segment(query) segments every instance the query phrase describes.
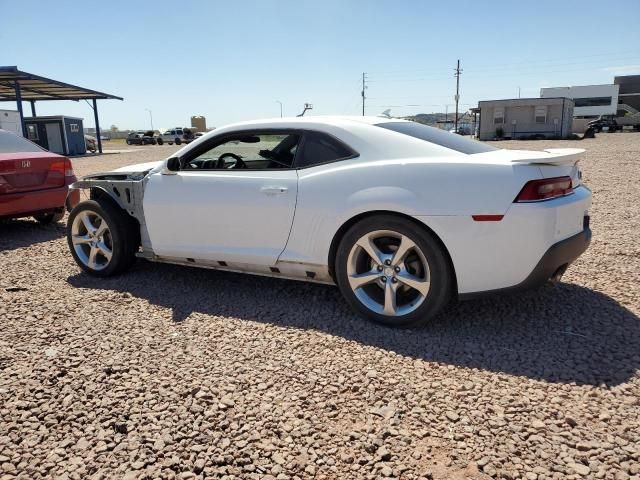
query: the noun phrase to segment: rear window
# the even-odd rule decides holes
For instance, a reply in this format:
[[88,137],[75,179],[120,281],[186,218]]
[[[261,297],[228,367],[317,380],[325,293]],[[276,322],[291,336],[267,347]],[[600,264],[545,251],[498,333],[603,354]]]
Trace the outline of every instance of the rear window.
[[11,132],[0,130],[0,153],[9,153],[32,152],[41,152],[45,150],[39,147],[39,146],[28,140]]
[[349,149],[344,145],[339,142],[328,135],[316,132],[309,132],[305,134],[305,138],[302,150],[296,158],[296,167],[301,168],[321,164],[354,156],[354,152]]
[[487,152],[497,150],[496,148],[475,140],[469,139],[457,134],[424,125],[414,122],[386,122],[377,124],[377,126],[416,138],[465,154],[474,154]]

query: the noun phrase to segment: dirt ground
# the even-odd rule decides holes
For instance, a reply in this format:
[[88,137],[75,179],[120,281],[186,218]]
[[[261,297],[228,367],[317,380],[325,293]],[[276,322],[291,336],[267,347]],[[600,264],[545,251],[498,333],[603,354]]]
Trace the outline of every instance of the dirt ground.
[[[469,301],[452,308],[421,330],[393,330],[369,324],[351,313],[334,287],[142,262],[124,276],[100,281],[79,272],[67,249],[64,224],[41,226],[29,219],[0,224],[0,480],[49,478],[64,479],[106,478],[367,479],[382,478],[421,479],[640,479],[640,134],[618,133],[577,142],[513,141],[497,143],[502,148],[537,149],[567,146],[585,148],[589,152],[582,164],[584,182],[593,190],[592,246],[567,272],[561,284],[518,295]],[[78,175],[164,158],[176,150],[176,146],[109,146],[122,152],[74,159]]]

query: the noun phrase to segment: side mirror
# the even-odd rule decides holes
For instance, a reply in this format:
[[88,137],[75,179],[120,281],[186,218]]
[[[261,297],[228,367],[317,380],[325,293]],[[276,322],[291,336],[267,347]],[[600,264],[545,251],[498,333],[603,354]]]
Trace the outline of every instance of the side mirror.
[[175,172],[180,170],[180,159],[177,157],[172,157],[167,160],[167,166],[168,170],[173,171]]
[[180,169],[180,159],[177,157],[170,157],[166,162],[163,168],[161,173],[165,175],[175,175]]

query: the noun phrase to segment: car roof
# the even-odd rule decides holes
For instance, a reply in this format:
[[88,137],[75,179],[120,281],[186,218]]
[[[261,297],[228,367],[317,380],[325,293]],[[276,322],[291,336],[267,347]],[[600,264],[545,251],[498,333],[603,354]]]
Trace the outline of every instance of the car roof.
[[329,126],[344,126],[350,123],[357,123],[371,125],[393,122],[409,122],[408,120],[378,116],[308,116],[306,117],[282,117],[270,118],[246,121],[225,125],[224,128],[249,127],[254,126],[263,128],[267,125],[284,128],[303,128],[307,126],[322,124]]
[[179,156],[188,149],[208,141],[213,136],[218,136],[248,130],[267,130],[271,129],[320,131],[332,135],[343,142],[357,152],[361,153],[366,152],[366,158],[370,160],[404,157],[405,158],[431,156],[429,157],[460,156],[459,152],[442,146],[387,129],[375,127],[387,123],[413,123],[407,120],[384,117],[370,116],[309,116],[307,117],[273,118],[240,122],[220,127],[198,138],[194,143],[175,153]]

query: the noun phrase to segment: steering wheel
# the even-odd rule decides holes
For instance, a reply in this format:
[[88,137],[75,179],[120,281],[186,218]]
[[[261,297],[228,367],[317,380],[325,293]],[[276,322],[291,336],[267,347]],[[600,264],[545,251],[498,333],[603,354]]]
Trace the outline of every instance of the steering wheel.
[[[224,153],[218,158],[216,168],[219,169],[238,169],[242,168],[246,169],[247,167],[246,163],[242,159],[240,156],[232,153]],[[230,157],[236,160],[232,167],[225,167],[225,157]]]

